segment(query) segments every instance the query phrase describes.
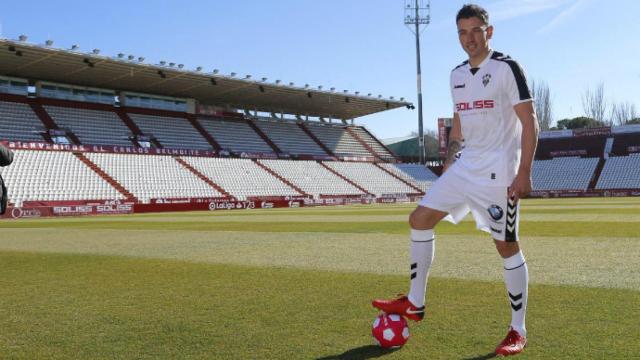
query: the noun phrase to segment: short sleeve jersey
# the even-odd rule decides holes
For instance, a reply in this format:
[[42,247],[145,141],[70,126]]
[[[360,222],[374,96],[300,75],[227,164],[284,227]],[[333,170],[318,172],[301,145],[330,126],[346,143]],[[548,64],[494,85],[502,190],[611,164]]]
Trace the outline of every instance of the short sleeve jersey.
[[471,181],[479,185],[496,186],[509,186],[515,177],[520,161],[522,127],[513,107],[517,104],[533,100],[524,73],[517,62],[502,53],[491,51],[489,55],[477,68],[472,69],[467,61],[455,68],[451,74],[451,89],[455,112],[459,114],[464,142],[464,148],[455,165]]

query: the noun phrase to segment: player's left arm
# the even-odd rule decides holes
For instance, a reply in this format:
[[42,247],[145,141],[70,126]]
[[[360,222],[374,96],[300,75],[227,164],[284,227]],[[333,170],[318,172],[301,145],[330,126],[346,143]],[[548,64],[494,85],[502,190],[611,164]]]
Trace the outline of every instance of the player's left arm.
[[508,190],[509,196],[518,199],[527,196],[532,190],[532,180],[531,175],[533,162],[538,139],[539,127],[537,117],[533,105],[533,101],[528,101],[514,105],[515,112],[522,125],[521,144],[521,159],[517,174]]

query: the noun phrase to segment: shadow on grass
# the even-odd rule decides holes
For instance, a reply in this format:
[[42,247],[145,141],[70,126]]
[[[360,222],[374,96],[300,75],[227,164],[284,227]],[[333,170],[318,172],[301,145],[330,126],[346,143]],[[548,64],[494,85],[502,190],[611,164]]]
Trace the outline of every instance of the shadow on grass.
[[463,359],[466,360],[484,360],[491,359],[496,357],[496,353],[492,352],[485,355],[480,356],[476,357],[469,358]]
[[376,358],[392,353],[399,349],[385,349],[380,347],[376,345],[367,345],[348,350],[341,354],[336,355],[332,355],[324,357],[318,358],[315,360],[360,360]]

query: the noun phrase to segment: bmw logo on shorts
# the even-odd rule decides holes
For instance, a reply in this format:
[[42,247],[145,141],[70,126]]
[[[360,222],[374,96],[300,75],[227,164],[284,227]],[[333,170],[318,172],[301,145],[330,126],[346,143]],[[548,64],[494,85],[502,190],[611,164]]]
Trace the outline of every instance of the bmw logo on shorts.
[[495,205],[492,205],[487,209],[490,215],[493,219],[497,221],[501,219],[503,217],[504,213],[503,209],[497,205],[493,204]]

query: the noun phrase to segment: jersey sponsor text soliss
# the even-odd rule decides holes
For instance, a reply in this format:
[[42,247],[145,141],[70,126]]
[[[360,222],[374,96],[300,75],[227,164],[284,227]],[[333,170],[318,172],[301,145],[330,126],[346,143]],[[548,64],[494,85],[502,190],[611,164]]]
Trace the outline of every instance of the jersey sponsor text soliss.
[[465,102],[457,103],[456,106],[456,111],[463,111],[479,109],[489,109],[494,108],[494,100],[476,100],[471,103],[469,102]]

